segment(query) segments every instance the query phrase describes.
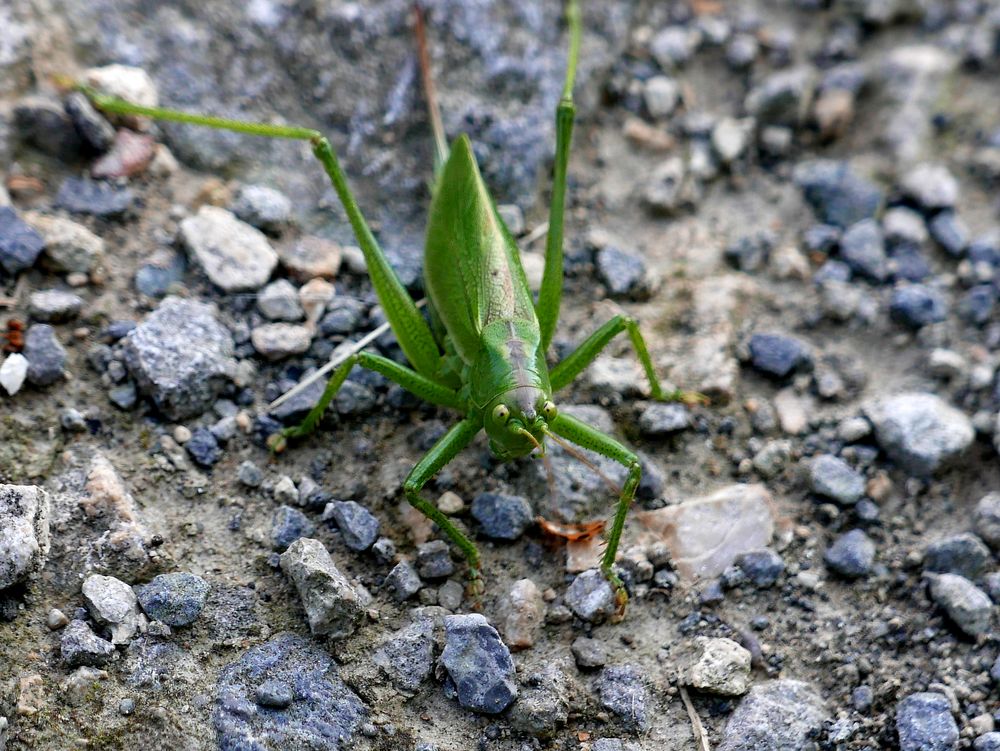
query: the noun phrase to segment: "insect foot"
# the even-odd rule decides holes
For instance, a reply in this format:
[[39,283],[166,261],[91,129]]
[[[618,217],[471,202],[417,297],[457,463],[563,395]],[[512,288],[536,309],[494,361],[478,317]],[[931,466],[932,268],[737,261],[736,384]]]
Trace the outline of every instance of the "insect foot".
[[468,580],[466,589],[467,595],[471,602],[474,610],[478,611],[482,611],[482,598],[485,592],[485,582],[478,567],[470,566],[468,574]]
[[694,391],[687,391],[678,389],[662,394],[661,401],[667,402],[679,402],[690,406],[701,405],[709,405],[712,401],[707,395]]
[[623,581],[621,579],[610,566],[602,566],[601,570],[605,577],[614,589],[615,595],[615,610],[613,614],[609,619],[611,623],[619,623],[624,620],[628,599],[628,593]]

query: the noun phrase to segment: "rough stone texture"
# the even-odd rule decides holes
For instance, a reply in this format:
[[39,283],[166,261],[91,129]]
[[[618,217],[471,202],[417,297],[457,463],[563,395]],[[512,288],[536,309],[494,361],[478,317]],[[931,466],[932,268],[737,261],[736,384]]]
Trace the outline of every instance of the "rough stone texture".
[[959,734],[948,699],[944,694],[933,692],[913,693],[899,701],[896,712],[896,727],[901,751],[951,751],[957,747]]
[[747,696],[743,698],[726,723],[722,741],[718,746],[718,751],[790,751],[811,748],[807,741],[818,734],[829,713],[825,703],[810,684],[796,680],[782,679],[753,686]]
[[932,475],[949,461],[963,453],[973,442],[975,433],[969,418],[934,394],[909,392],[880,398],[865,403],[864,411],[875,427],[876,437],[880,446],[905,469],[917,475]]
[[149,617],[173,628],[190,625],[198,618],[205,605],[210,586],[199,576],[183,572],[176,572],[155,577],[150,583],[137,588],[138,600],[143,610]]
[[975,529],[979,536],[994,550],[1000,549],[1000,492],[991,492],[981,498],[976,505],[974,520]]
[[480,523],[482,531],[487,537],[504,540],[515,540],[521,536],[533,518],[531,507],[527,500],[521,497],[492,493],[481,493],[474,498],[471,507],[471,514]]
[[468,709],[486,714],[499,714],[517,697],[518,691],[515,679],[514,665],[507,647],[500,638],[495,628],[480,614],[445,616],[445,646],[440,659],[455,687],[459,703]]
[[19,217],[12,207],[0,205],[0,267],[8,274],[15,274],[32,267],[45,246],[45,241],[39,233]]
[[217,321],[215,307],[198,302],[167,296],[148,317],[124,338],[123,350],[127,367],[138,383],[141,391],[153,400],[159,410],[169,419],[180,420],[200,414],[213,404],[234,372],[232,335]]
[[27,380],[35,386],[51,386],[63,378],[67,355],[66,350],[59,341],[54,329],[49,324],[35,324],[28,327],[24,337],[23,355],[28,361]]
[[107,664],[115,653],[115,647],[111,642],[101,638],[94,633],[87,623],[81,620],[73,620],[62,632],[60,639],[60,654],[67,667],[92,666],[97,667]]
[[534,643],[542,624],[543,614],[543,603],[542,594],[532,579],[520,579],[513,584],[501,607],[503,618],[502,630],[507,644],[512,648],[518,649],[531,647]]
[[829,498],[845,505],[851,505],[857,502],[863,494],[865,489],[864,477],[840,458],[830,455],[821,455],[812,460],[809,467],[809,477],[811,490],[819,495]]
[[433,621],[427,618],[418,620],[403,628],[388,635],[376,650],[373,659],[376,664],[400,691],[411,693],[416,692],[431,673],[433,666]]
[[606,666],[601,672],[596,682],[596,687],[602,706],[615,715],[629,732],[645,733],[650,727],[649,706],[649,693],[642,676],[642,672],[635,664]]
[[931,576],[930,585],[931,597],[961,630],[971,637],[975,637],[985,633],[989,630],[992,611],[992,603],[989,596],[966,578],[955,574],[939,574]]
[[572,582],[565,595],[566,604],[576,616],[587,622],[600,623],[613,614],[616,608],[614,590],[603,574],[598,569],[592,569],[581,572]]
[[113,577],[94,574],[88,577],[83,583],[81,591],[85,603],[94,621],[110,630],[112,644],[127,644],[141,627],[145,626],[145,620],[139,610],[137,598],[130,586],[120,580]]
[[368,509],[354,501],[335,501],[328,505],[323,514],[324,519],[332,519],[340,530],[344,543],[349,549],[360,552],[371,548],[379,535],[380,525],[379,521]]
[[982,541],[972,534],[965,533],[938,540],[928,545],[924,552],[923,564],[924,570],[928,572],[957,574],[971,580],[977,579],[993,561],[990,551]]
[[697,637],[692,641],[687,643],[676,657],[682,681],[691,687],[711,693],[734,696],[744,694],[749,690],[751,683],[750,671],[751,665],[751,653],[729,638],[719,638]]
[[838,537],[824,553],[824,559],[828,566],[842,576],[849,578],[857,578],[869,575],[872,570],[876,550],[874,542],[861,530],[853,530]]
[[719,575],[734,562],[739,554],[767,546],[775,529],[771,496],[762,485],[731,485],[710,495],[637,515],[645,526],[664,541],[670,550],[675,569],[685,577],[713,578]]
[[49,519],[51,502],[48,492],[39,486],[13,485],[0,485],[0,590],[22,581],[28,576],[41,570],[47,561],[50,545]]
[[102,261],[105,253],[105,244],[103,240],[81,224],[61,216],[48,216],[33,211],[25,215],[27,220],[40,234],[45,242],[44,260],[56,271],[68,273],[76,272],[89,273]]
[[265,236],[257,229],[241,221],[224,209],[212,206],[203,206],[195,216],[186,218],[180,225],[180,235],[185,245],[212,282],[227,292],[238,292],[258,289],[266,283],[277,264],[278,256]]
[[338,639],[351,635],[356,629],[363,614],[364,605],[359,594],[336,567],[321,542],[309,538],[300,538],[291,544],[281,556],[281,568],[296,586],[304,606],[311,631],[315,635]]
[[298,748],[320,751],[345,751],[356,747],[355,736],[368,719],[368,709],[361,700],[339,677],[337,666],[329,654],[316,643],[295,634],[284,633],[252,648],[222,670],[219,676],[217,698],[213,717],[219,748],[231,751],[243,749]]

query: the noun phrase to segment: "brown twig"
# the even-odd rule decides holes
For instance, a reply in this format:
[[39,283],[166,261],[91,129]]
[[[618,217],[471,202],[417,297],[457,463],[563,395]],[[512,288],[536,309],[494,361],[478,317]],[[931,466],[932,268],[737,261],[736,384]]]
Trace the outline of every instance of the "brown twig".
[[711,751],[708,739],[707,734],[693,705],[688,694],[686,687],[680,686],[679,691],[690,720],[694,737],[698,744],[698,751]]

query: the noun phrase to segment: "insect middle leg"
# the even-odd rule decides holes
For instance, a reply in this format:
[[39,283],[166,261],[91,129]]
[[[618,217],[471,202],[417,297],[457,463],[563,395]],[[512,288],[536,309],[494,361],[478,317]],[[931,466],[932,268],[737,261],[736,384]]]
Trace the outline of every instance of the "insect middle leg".
[[272,450],[281,451],[289,438],[297,438],[307,436],[315,430],[329,405],[356,364],[379,373],[426,401],[438,405],[461,410],[464,406],[456,392],[423,376],[415,371],[388,358],[370,352],[362,351],[349,358],[332,373],[320,398],[303,420],[297,425],[283,430],[273,436],[269,443]]
[[582,344],[559,363],[550,372],[550,380],[553,390],[557,391],[571,383],[604,350],[614,337],[623,332],[627,332],[649,382],[652,398],[661,401],[678,401],[686,403],[703,403],[707,401],[706,397],[700,393],[680,390],[664,391],[656,372],[643,337],[634,319],[621,315],[616,315],[585,340]]
[[550,429],[558,435],[578,445],[607,457],[623,465],[628,473],[620,494],[614,517],[606,533],[606,546],[600,562],[601,571],[615,589],[616,599],[616,618],[623,617],[628,597],[624,584],[613,568],[626,517],[641,478],[641,467],[637,456],[613,438],[573,417],[560,413],[550,425]]

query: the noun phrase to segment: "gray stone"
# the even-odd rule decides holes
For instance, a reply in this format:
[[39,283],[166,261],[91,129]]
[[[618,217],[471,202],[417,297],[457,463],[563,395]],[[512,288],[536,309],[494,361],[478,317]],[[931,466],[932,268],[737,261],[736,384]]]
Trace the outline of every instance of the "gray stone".
[[120,218],[132,208],[136,196],[131,189],[106,182],[71,177],[65,179],[61,185],[55,198],[55,205],[72,213],[89,215],[101,218]]
[[796,126],[802,122],[808,110],[813,91],[815,74],[811,68],[803,66],[775,72],[768,76],[750,91],[746,98],[745,106],[747,111],[758,119],[762,124]]
[[650,699],[648,690],[642,677],[642,672],[638,666],[628,664],[604,667],[595,683],[602,707],[615,715],[627,730],[634,733],[644,733],[650,728],[649,703]]
[[102,153],[110,149],[115,139],[116,132],[114,128],[108,121],[91,103],[87,96],[75,90],[64,98],[64,108],[81,138],[92,149],[98,153]]
[[916,203],[920,208],[929,213],[941,210],[954,208],[959,200],[959,183],[944,165],[925,163],[914,167],[905,174],[900,182],[901,191]]
[[494,493],[480,493],[473,500],[470,510],[473,517],[480,523],[483,534],[492,539],[517,540],[534,519],[531,506],[524,497]]
[[955,574],[937,574],[930,577],[930,591],[931,597],[963,632],[973,638],[989,631],[992,608],[992,603],[989,596],[966,578]]
[[568,681],[565,671],[559,663],[551,662],[528,674],[522,682],[523,687],[516,703],[510,713],[510,722],[515,731],[543,739],[553,738],[560,728],[567,723],[569,710]]
[[911,473],[921,476],[932,475],[940,468],[963,453],[973,443],[975,432],[970,420],[965,414],[950,406],[938,397],[930,393],[907,392],[875,399],[864,404],[864,412],[874,425],[877,441],[890,457]]
[[100,625],[104,626],[110,631],[112,644],[127,644],[139,630],[145,626],[145,620],[139,609],[137,597],[129,585],[114,577],[95,574],[87,577],[83,583],[81,591],[85,603],[94,621]]
[[872,572],[876,550],[874,542],[861,530],[853,530],[838,537],[826,551],[824,557],[826,564],[837,573],[848,578],[857,578],[867,576]]
[[950,255],[954,257],[960,257],[968,245],[969,239],[969,231],[966,225],[954,211],[941,211],[930,220],[928,225],[931,237]]
[[260,487],[263,481],[263,473],[258,466],[249,460],[245,460],[239,466],[237,470],[237,478],[239,482],[248,487],[253,488]]
[[882,217],[882,223],[885,240],[890,247],[905,245],[918,246],[922,245],[928,239],[928,231],[922,216],[914,210],[902,206],[898,206],[887,210]]
[[236,216],[243,221],[260,229],[271,232],[278,231],[289,222],[292,214],[292,204],[290,199],[278,190],[262,185],[244,185],[238,192],[232,208]]
[[45,246],[45,240],[34,228],[20,218],[12,207],[0,205],[0,267],[8,274],[13,275],[32,267]]
[[993,561],[990,551],[978,537],[968,533],[964,533],[939,540],[930,544],[924,552],[923,567],[927,572],[957,574],[971,580],[977,579]]
[[311,631],[315,635],[339,639],[353,634],[359,624],[364,611],[364,604],[359,594],[336,567],[325,548],[317,539],[301,538],[291,544],[281,556],[281,568],[296,586],[304,606]]
[[431,673],[433,666],[433,623],[431,619],[424,618],[390,634],[375,651],[373,661],[400,691],[408,693],[416,692]]
[[172,628],[187,626],[197,620],[205,605],[209,591],[209,584],[199,576],[184,572],[157,575],[150,583],[137,588],[137,596],[142,609],[150,618],[163,623]]
[[280,279],[266,285],[257,295],[257,308],[265,317],[273,321],[298,321],[302,319],[304,314],[299,298],[298,290],[287,279]]
[[811,748],[809,740],[816,737],[830,714],[823,700],[810,684],[796,680],[782,679],[755,685],[734,710],[726,724],[722,741],[717,747],[718,751],[797,751]]
[[199,466],[210,467],[221,459],[223,452],[214,433],[209,428],[199,427],[193,431],[191,437],[184,445],[186,451]]
[[736,557],[735,562],[744,575],[755,587],[764,588],[772,586],[785,569],[785,563],[778,554],[768,548],[758,549],[743,553]]
[[991,492],[981,498],[976,505],[974,519],[974,527],[979,536],[994,550],[1000,549],[1000,492]]
[[65,161],[70,161],[78,157],[83,145],[79,134],[59,101],[41,96],[28,96],[18,101],[13,109],[14,124],[22,140],[49,155]]
[[517,698],[517,689],[514,666],[508,649],[497,632],[482,615],[477,614],[446,616],[444,620],[445,630],[445,645],[440,660],[454,685],[459,703],[467,709],[486,714],[498,714]]
[[853,505],[861,498],[865,491],[865,482],[863,476],[838,457],[828,454],[823,454],[813,459],[809,466],[809,476],[810,488],[814,493],[833,500],[844,505]]
[[687,62],[695,50],[697,43],[697,32],[680,25],[670,25],[661,30],[650,40],[649,47],[650,53],[663,70],[670,70]]
[[758,370],[770,376],[777,378],[784,378],[811,359],[807,345],[797,338],[778,333],[755,333],[749,340],[749,348],[752,365]]
[[649,78],[645,83],[643,89],[643,98],[648,112],[654,118],[666,117],[673,113],[680,99],[680,87],[674,79],[667,76],[660,75]]
[[570,646],[577,666],[583,669],[588,669],[602,667],[608,662],[607,650],[602,642],[596,639],[581,636],[576,638]]
[[296,540],[305,537],[311,537],[315,530],[313,522],[300,511],[287,505],[282,505],[275,511],[272,522],[271,537],[272,547],[279,552],[283,552]]
[[616,612],[616,597],[614,589],[603,574],[598,569],[590,569],[579,574],[570,585],[565,596],[565,602],[575,615],[585,621],[592,623],[600,623]]
[[609,295],[613,297],[621,297],[635,294],[641,291],[646,277],[646,266],[642,257],[636,253],[613,246],[607,246],[599,250],[595,257],[597,272],[607,289]]
[[346,751],[359,747],[356,738],[368,721],[368,710],[360,699],[339,677],[337,664],[326,651],[314,642],[294,634],[283,633],[251,649],[223,669],[219,676],[213,723],[217,734],[218,748],[228,751],[287,748],[327,751]]
[[44,239],[44,261],[55,271],[65,273],[89,273],[94,270],[104,257],[105,245],[102,239],[80,224],[64,217],[43,215],[36,212],[26,213],[26,219]]
[[799,163],[794,170],[794,180],[823,222],[841,228],[845,228],[876,215],[883,201],[883,193],[876,185],[855,173],[847,162],[828,160],[812,160]]
[[385,579],[385,586],[392,590],[393,596],[397,601],[402,602],[416,594],[422,588],[422,582],[415,568],[409,561],[403,560],[396,564]]
[[918,329],[928,325],[944,321],[948,314],[948,304],[943,294],[936,288],[922,284],[904,284],[894,288],[890,302],[889,312],[892,319],[914,329]]
[[644,408],[639,418],[639,428],[643,435],[654,437],[661,437],[688,429],[691,423],[690,411],[685,405],[673,403],[652,403]]
[[212,282],[227,292],[251,291],[259,288],[266,283],[278,262],[278,256],[266,238],[259,230],[241,221],[228,211],[217,207],[207,205],[201,207],[197,215],[184,219],[180,226],[180,236],[185,245]]
[[83,305],[83,300],[77,295],[61,290],[52,289],[32,293],[29,297],[29,313],[34,320],[51,323],[57,323],[67,321],[77,316]]
[[[310,347],[312,340],[312,332],[309,327],[303,325],[287,323],[272,323],[255,327],[251,334],[251,340],[255,350],[263,357],[268,360],[275,361],[306,352]],[[353,383],[349,381],[343,385]]]
[[1000,751],[1000,732],[991,731],[977,737],[973,744],[973,751]]
[[152,399],[158,408],[169,420],[181,420],[198,415],[213,404],[235,371],[235,362],[231,359],[234,345],[231,334],[216,318],[215,307],[198,302],[167,296],[148,317],[124,338],[123,349],[126,364],[142,392]]
[[944,694],[935,692],[922,692],[908,695],[899,702],[896,709],[896,727],[901,751],[952,751],[958,747],[959,732],[951,711],[950,703]]
[[700,636],[682,645],[676,658],[680,677],[684,684],[706,692],[730,696],[744,695],[751,685],[751,653],[729,638],[712,638]]
[[115,647],[111,642],[97,636],[84,620],[72,620],[62,632],[60,639],[60,651],[62,659],[66,666],[72,668],[83,666],[99,667],[108,663],[115,652]]
[[740,119],[725,117],[720,119],[713,129],[711,136],[711,142],[714,152],[722,163],[727,165],[743,156],[747,149],[754,130],[755,122],[753,118],[744,118]]
[[457,581],[453,579],[448,579],[437,589],[438,605],[443,608],[450,611],[459,611],[464,594],[464,587]]
[[451,575],[454,571],[454,566],[447,543],[441,540],[433,540],[419,545],[417,549],[416,569],[422,578],[431,579],[440,579]]
[[380,526],[379,520],[365,507],[353,501],[334,501],[326,506],[323,515],[324,520],[332,519],[340,530],[344,544],[350,549],[359,552],[369,550],[379,536]]
[[840,257],[852,270],[875,282],[883,282],[888,276],[889,270],[882,230],[874,219],[866,219],[847,227],[840,241]]
[[51,504],[48,492],[38,486],[0,484],[0,591],[22,581],[28,576],[41,570],[47,561],[50,545],[49,516]]
[[22,353],[28,362],[27,380],[35,386],[45,386],[53,384],[63,378],[67,356],[66,351],[57,338],[54,330],[49,324],[35,324],[28,327],[24,337],[24,345]]

